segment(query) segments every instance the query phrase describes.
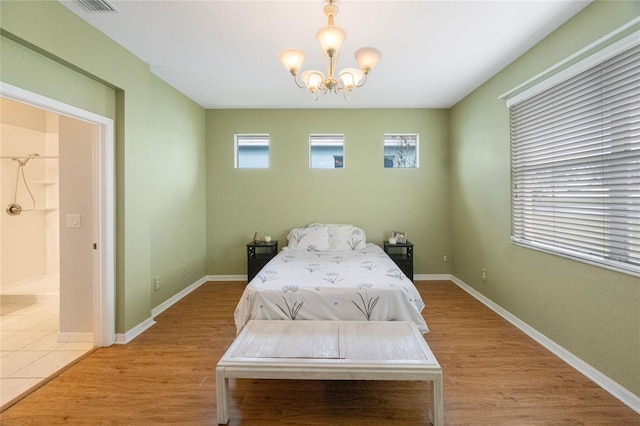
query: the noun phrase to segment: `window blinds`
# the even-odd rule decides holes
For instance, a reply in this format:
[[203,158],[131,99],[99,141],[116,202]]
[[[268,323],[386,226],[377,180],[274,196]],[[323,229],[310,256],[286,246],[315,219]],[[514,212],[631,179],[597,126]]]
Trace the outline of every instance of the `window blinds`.
[[640,275],[640,45],[636,45],[596,65],[510,106],[512,183],[512,239],[516,243],[541,249]]
[[252,135],[245,134],[241,135],[235,135],[238,146],[269,146],[270,138],[268,134],[254,134]]
[[312,134],[310,137],[310,146],[344,146],[344,135],[341,134],[337,135],[329,135]]

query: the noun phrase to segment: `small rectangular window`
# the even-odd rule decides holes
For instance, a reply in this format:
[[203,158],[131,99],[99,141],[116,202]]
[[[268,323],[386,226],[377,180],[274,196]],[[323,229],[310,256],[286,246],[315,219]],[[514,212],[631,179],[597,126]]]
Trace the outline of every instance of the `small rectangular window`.
[[310,135],[310,168],[344,168],[344,135]]
[[246,135],[235,134],[235,168],[269,168],[269,147],[270,139],[268,134]]
[[384,134],[384,168],[418,168],[418,134]]

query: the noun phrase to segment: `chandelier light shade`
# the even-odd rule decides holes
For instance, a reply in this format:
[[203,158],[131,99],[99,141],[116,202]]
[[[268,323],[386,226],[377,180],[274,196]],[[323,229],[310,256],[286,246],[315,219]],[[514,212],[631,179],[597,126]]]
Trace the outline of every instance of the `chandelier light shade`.
[[340,72],[339,76],[346,88],[350,91],[355,87],[359,87],[358,85],[363,78],[364,74],[360,69],[354,68],[346,68]]
[[346,33],[340,28],[334,25],[329,25],[320,29],[316,34],[316,38],[321,45],[323,50],[328,56],[332,57],[338,53],[342,44],[346,38]]
[[301,68],[306,56],[302,50],[298,49],[290,48],[292,49],[287,49],[281,52],[280,59],[288,70],[294,74],[294,75],[298,73]]
[[322,72],[315,70],[308,70],[302,73],[302,80],[304,83],[304,88],[310,89],[311,93],[315,93],[320,85],[323,83],[324,79]]
[[355,56],[358,63],[365,74],[372,70],[380,59],[381,55],[377,49],[370,47],[364,47],[359,49],[355,52]]
[[326,71],[326,76],[323,72],[316,70],[306,70],[298,77],[306,56],[302,50],[292,48],[283,50],[279,56],[286,69],[291,73],[297,86],[309,90],[314,100],[318,99],[321,94],[332,92],[336,94],[341,93],[345,99],[349,99],[354,88],[361,87],[366,83],[368,74],[375,66],[381,57],[381,53],[373,47],[364,47],[357,50],[355,56],[360,68],[347,68],[339,72],[336,79],[336,68],[342,44],[346,38],[346,34],[344,30],[334,24],[334,17],[339,12],[334,0],[326,0],[328,4],[323,9],[328,19],[328,25],[317,30],[316,37],[322,48]]

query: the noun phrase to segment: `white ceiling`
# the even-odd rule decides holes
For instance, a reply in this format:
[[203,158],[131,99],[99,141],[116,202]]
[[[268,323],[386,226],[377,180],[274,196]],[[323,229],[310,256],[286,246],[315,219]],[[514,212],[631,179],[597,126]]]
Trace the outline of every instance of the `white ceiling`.
[[323,0],[273,1],[108,0],[120,13],[88,12],[74,0],[60,0],[72,11],[150,65],[153,73],[205,108],[449,108],[569,19],[591,2],[583,0],[485,1],[442,1],[416,0],[386,1],[344,0],[337,3],[340,10],[334,22],[346,31],[347,38],[342,48],[338,69],[357,66],[353,54],[359,47],[372,46],[379,49],[383,56],[364,87],[355,90],[350,101],[329,93],[314,103],[308,91],[297,88],[278,58],[280,50],[291,47],[302,48],[308,56],[302,70],[313,68],[324,70],[320,48],[315,38],[316,31],[326,24]]

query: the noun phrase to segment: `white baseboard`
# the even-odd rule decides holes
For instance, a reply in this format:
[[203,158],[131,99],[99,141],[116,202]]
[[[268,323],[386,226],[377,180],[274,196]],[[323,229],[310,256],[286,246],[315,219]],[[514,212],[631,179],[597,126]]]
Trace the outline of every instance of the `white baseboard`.
[[115,344],[125,344],[130,342],[156,323],[154,318],[172,306],[187,295],[205,283],[211,281],[246,281],[247,275],[208,275],[201,278],[181,291],[152,309],[151,313],[151,317],[136,326],[125,333],[120,333],[116,334]]
[[222,282],[227,281],[227,282],[236,281],[247,281],[248,277],[247,275],[208,275],[204,278],[208,281],[218,282]]
[[94,343],[93,336],[93,332],[59,332],[57,340],[58,343]]
[[144,321],[136,326],[125,333],[117,333],[115,343],[118,344],[126,344],[130,342],[145,331],[156,323],[153,318],[149,318]]
[[184,297],[208,281],[208,278],[205,276],[200,279],[181,291],[154,308],[153,308],[151,312],[152,318],[154,318],[176,303]]
[[205,283],[209,280],[207,276],[201,278],[181,291],[152,309],[151,313],[151,317],[136,326],[124,334],[116,334],[116,344],[124,344],[128,343],[134,339],[156,323],[154,318],[169,308],[190,293]]
[[[206,281],[217,282],[247,281],[247,275],[207,275],[205,277]],[[451,274],[414,274],[414,281],[417,280],[435,281],[444,280],[451,280]]]
[[619,384],[544,335],[492,301],[473,288],[454,276],[450,276],[451,281],[516,327],[571,366],[608,392],[613,396],[632,409],[636,412],[640,414],[640,397],[636,395]]
[[451,275],[449,274],[414,274],[414,281],[446,281],[451,280]]

